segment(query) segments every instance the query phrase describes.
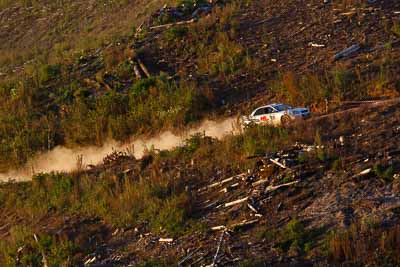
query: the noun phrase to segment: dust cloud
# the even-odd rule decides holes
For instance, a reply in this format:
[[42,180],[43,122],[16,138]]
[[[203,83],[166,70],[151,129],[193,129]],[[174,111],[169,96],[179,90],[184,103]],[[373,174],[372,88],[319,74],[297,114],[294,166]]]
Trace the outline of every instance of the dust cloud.
[[170,131],[166,131],[156,136],[149,138],[137,138],[128,143],[122,144],[113,140],[108,141],[101,147],[82,147],[72,149],[60,146],[55,148],[51,151],[39,154],[35,157],[20,170],[14,170],[7,173],[0,173],[0,181],[7,181],[11,180],[20,181],[29,181],[34,173],[62,172],[67,172],[75,170],[78,166],[78,159],[81,159],[82,166],[95,165],[101,163],[105,157],[115,151],[129,151],[133,152],[136,158],[141,158],[144,154],[146,150],[151,149],[167,150],[172,149],[182,144],[190,136],[197,133],[204,133],[205,135],[220,139],[227,135],[237,133],[239,129],[236,118],[232,117],[221,121],[215,121],[205,120],[198,126],[190,129],[186,129],[182,134],[175,134]]

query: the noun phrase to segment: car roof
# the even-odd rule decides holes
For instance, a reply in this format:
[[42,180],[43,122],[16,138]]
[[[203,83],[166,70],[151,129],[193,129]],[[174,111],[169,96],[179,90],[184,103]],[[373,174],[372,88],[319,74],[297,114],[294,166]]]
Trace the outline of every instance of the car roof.
[[290,106],[282,103],[274,103],[272,104],[268,105],[274,107],[283,105],[288,106]]
[[255,108],[257,109],[269,107],[273,107],[274,108],[281,105],[285,105],[286,104],[278,103],[272,103],[274,104],[264,105],[266,106],[262,106]]

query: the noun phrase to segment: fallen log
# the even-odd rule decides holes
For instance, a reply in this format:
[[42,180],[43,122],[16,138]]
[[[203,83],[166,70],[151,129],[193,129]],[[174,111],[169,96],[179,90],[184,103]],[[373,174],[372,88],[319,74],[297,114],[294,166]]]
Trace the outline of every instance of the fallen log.
[[239,186],[239,183],[234,183],[236,184],[231,185],[220,190],[219,192],[226,193],[232,190],[233,190]]
[[224,225],[218,225],[220,226],[215,226],[211,228],[212,231],[216,231],[225,230],[227,227]]
[[172,238],[159,238],[159,242],[166,243],[170,243],[174,241],[174,239]]
[[323,48],[326,46],[323,44],[314,43],[310,43],[308,44],[312,47],[319,48]]
[[142,79],[143,77],[141,73],[140,72],[139,68],[137,64],[133,64],[135,65],[133,66],[135,75],[138,79]]
[[369,169],[366,169],[357,174],[352,177],[354,178],[360,177],[370,174],[372,172],[372,168],[367,168]]
[[249,203],[247,205],[251,210],[257,214],[259,214],[258,210],[252,205]]
[[251,186],[255,187],[269,182],[269,179],[262,179],[257,181],[251,184],[253,185]]
[[204,260],[205,256],[202,256],[192,262],[191,266],[196,266],[197,263],[199,263]]
[[182,25],[194,23],[197,20],[193,18],[194,19],[191,19],[187,21],[183,21],[172,23],[160,25],[150,27],[149,29],[151,30],[163,28],[168,28],[179,25]]
[[280,167],[284,169],[290,169],[288,167],[283,164],[279,163],[278,161],[271,158],[269,160],[273,163]]
[[212,267],[216,266],[216,263],[218,256],[220,250],[223,242],[223,237],[225,233],[225,232],[224,230],[221,234],[218,246],[215,254],[213,258],[213,261],[211,265]]
[[85,266],[89,265],[94,262],[95,262],[97,258],[95,255],[94,257],[87,259],[84,263]]
[[234,180],[235,179],[239,178],[245,175],[246,175],[246,173],[243,173],[236,175],[225,179],[221,181],[213,183],[214,184],[209,185],[198,190],[199,192],[204,190],[207,189],[219,186]]
[[339,15],[344,16],[352,16],[356,14],[357,13],[354,9],[353,11],[345,12],[339,14]]
[[248,200],[249,198],[250,197],[246,197],[241,199],[240,199],[230,202],[224,204],[224,207],[230,207],[235,205],[240,204]]
[[142,30],[142,26],[144,25],[144,20],[137,28],[135,34],[134,33],[134,38],[137,38],[139,34]]
[[[220,202],[218,200],[213,202],[209,204],[208,204],[204,207],[202,208],[206,210],[209,209],[213,208],[219,205]],[[205,204],[209,202],[209,201],[205,203],[203,204]]]
[[269,18],[263,19],[259,21],[254,23],[253,26],[257,26],[263,24],[267,24],[272,23],[278,19],[278,17],[271,17],[273,18]]
[[228,178],[223,180],[219,182],[214,183],[208,186],[207,187],[207,188],[211,188],[216,187],[223,184],[227,183],[234,180],[237,177],[235,176]]
[[183,264],[184,263],[192,258],[193,256],[200,248],[197,248],[195,249],[181,260],[178,264],[178,266],[182,266]]
[[[40,252],[42,256],[42,259],[43,267],[48,267],[48,262],[45,254],[43,250],[41,249],[40,250]],[[38,238],[36,234],[33,234],[34,239],[37,244],[38,244],[39,248],[40,248],[41,248],[40,244]]]
[[360,50],[361,48],[359,44],[355,44],[345,49],[338,53],[334,56],[334,61],[336,61],[340,59],[345,58],[356,52]]
[[137,61],[142,70],[145,75],[149,78],[151,77],[151,75],[147,68],[140,59],[137,59]]
[[260,221],[258,220],[260,219],[253,219],[255,220],[251,220],[249,221],[245,220],[239,223],[235,224],[230,227],[233,230],[238,230],[238,229],[252,225]]
[[288,35],[288,39],[292,39],[293,38],[297,35],[314,26],[317,23],[311,23],[306,26],[304,26],[294,33],[289,36]]
[[266,188],[265,192],[267,193],[275,191],[283,187],[287,187],[298,183],[301,181],[297,180],[292,182],[291,182],[283,184],[282,184],[275,186],[271,185]]

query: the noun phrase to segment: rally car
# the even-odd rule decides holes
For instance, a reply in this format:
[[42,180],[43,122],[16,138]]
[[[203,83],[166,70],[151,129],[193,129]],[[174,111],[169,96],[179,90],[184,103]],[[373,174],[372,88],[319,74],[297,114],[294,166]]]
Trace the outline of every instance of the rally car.
[[287,105],[283,104],[272,104],[263,106],[256,109],[248,116],[242,116],[242,122],[245,127],[252,124],[267,124],[277,126],[281,125],[285,126],[289,125],[292,121],[300,119],[304,119],[309,118],[311,114],[309,108],[293,108]]

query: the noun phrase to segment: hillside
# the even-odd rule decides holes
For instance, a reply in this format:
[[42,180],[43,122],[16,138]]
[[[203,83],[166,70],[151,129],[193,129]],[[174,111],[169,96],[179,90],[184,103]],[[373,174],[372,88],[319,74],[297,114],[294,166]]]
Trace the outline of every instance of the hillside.
[[[275,0],[159,1],[12,1],[2,0],[0,7],[0,177],[22,171],[32,173],[32,181],[16,182],[20,177],[8,177],[17,180],[0,183],[0,266],[11,266],[208,266],[400,266],[399,188],[400,162],[399,152],[400,118],[400,2],[393,0],[368,1],[360,0],[327,1]],[[177,135],[201,124],[204,119],[222,120],[250,112],[255,107],[272,101],[310,107],[313,117],[282,128],[254,126],[239,130],[218,140],[202,133],[189,137],[182,146],[167,150],[149,147],[140,159],[132,143],[139,137],[156,137],[167,130]],[[76,159],[76,169],[70,172],[35,173],[35,157],[60,148],[74,150],[118,144],[130,149],[109,154],[97,165],[87,165],[82,155]]]
[[[227,137],[222,142],[201,135],[193,136],[184,146],[171,151],[151,152],[140,161],[125,153],[114,154],[104,159],[104,163],[91,169],[62,174],[43,174],[35,176],[32,182],[3,184],[0,189],[2,226],[0,232],[2,238],[0,260],[9,265],[40,265],[43,253],[51,266],[58,266],[62,263],[68,266],[173,266],[200,266],[214,262],[220,266],[289,266],[374,265],[397,266],[400,262],[397,252],[400,248],[399,237],[399,149],[400,121],[398,100],[377,105],[360,107],[344,113],[338,113],[313,119],[286,129],[259,127],[252,128],[240,135]],[[37,243],[33,238],[33,233],[39,236]]]
[[17,71],[23,71],[23,65],[29,64],[34,60],[40,60],[54,64],[64,62],[77,53],[90,49],[97,49],[113,42],[117,42],[119,38],[126,36],[150,13],[159,8],[162,3],[170,3],[166,1],[162,2],[157,0],[145,1],[117,1],[113,0],[91,1],[47,1],[43,0],[33,1],[9,1],[5,0],[0,3],[0,37],[2,41],[0,45],[0,70],[4,75]]
[[[3,28],[13,22],[18,23],[10,30],[3,31],[2,56],[10,49],[17,55],[24,55],[19,49],[37,50],[26,62],[11,58],[1,63],[5,71],[2,76],[0,118],[3,124],[0,133],[2,141],[0,167],[3,171],[23,166],[32,156],[60,145],[71,147],[103,144],[110,139],[124,142],[133,136],[157,132],[163,129],[179,129],[207,117],[219,117],[249,110],[253,106],[269,101],[284,102],[294,105],[307,105],[317,112],[325,110],[326,99],[336,105],[342,101],[391,97],[399,95],[398,71],[399,39],[399,4],[395,1],[382,1],[369,5],[361,1],[334,2],[323,4],[316,0],[302,6],[300,1],[235,1],[218,1],[212,4],[181,1],[176,8],[155,8],[157,2],[125,2],[101,5],[96,0],[83,9],[84,3],[64,1],[58,4],[37,3],[33,6],[21,7],[20,2],[11,2],[2,9]],[[51,15],[55,16],[54,20],[67,20],[66,27],[53,32]],[[356,51],[345,57],[334,59],[334,55],[349,47],[356,47]],[[80,47],[78,42],[105,37],[105,41],[94,41],[95,49],[88,46]],[[94,21],[87,23],[94,33],[81,31],[84,19],[92,16]],[[65,50],[58,50],[60,41],[70,43]],[[36,26],[34,35],[26,28],[28,24]],[[56,17],[57,12],[62,12],[66,17]],[[139,62],[145,67],[146,73],[142,72]],[[194,22],[174,26],[185,21]],[[44,8],[50,12],[41,12]]]

